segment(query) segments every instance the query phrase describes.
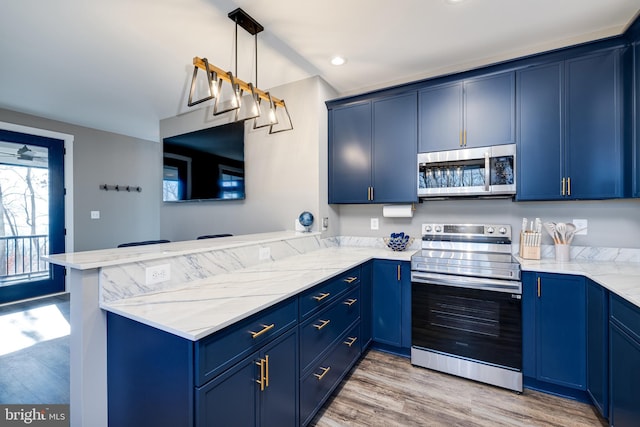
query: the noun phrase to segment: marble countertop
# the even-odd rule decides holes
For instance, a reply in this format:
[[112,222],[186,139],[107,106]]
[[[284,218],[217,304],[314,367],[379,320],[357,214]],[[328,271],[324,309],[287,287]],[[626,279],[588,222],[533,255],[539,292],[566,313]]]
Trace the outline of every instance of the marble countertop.
[[349,247],[335,247],[322,249],[272,262],[266,263],[192,282],[184,286],[101,304],[103,309],[163,330],[187,339],[195,341],[316,285],[372,258],[409,261],[414,251],[394,252],[385,248]]
[[[311,252],[257,265],[191,282],[183,286],[100,304],[103,309],[158,328],[190,340],[197,340],[299,293],[373,258],[408,261],[415,251],[394,252],[386,248],[341,246],[315,250]],[[625,299],[640,307],[640,263],[601,261],[574,261],[559,263],[552,259],[533,260],[519,259],[523,271],[581,275],[592,280]],[[283,238],[283,233],[268,233],[264,240]],[[91,263],[87,257],[79,264],[87,268]],[[189,242],[187,251],[193,251],[193,242]],[[137,256],[144,257],[147,251],[141,251]],[[172,256],[180,249],[172,248]],[[256,243],[255,235],[251,242]]]
[[171,257],[202,252],[207,252],[218,249],[225,249],[250,245],[258,245],[278,241],[319,236],[318,232],[306,233],[291,231],[280,231],[245,235],[231,236],[218,239],[209,239],[182,241],[160,244],[116,248],[79,252],[48,255],[44,259],[54,264],[80,270],[84,270],[117,265],[125,263],[140,262],[166,257]]
[[628,262],[620,262],[585,260],[577,260],[566,262],[557,262],[553,259],[531,260],[518,258],[522,271],[580,275],[588,278],[640,308],[640,263]]

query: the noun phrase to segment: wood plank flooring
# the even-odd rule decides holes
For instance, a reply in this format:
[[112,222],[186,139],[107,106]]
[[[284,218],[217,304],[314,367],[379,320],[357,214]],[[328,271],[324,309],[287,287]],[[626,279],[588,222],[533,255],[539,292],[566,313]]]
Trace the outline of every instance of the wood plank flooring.
[[510,391],[422,368],[411,366],[409,359],[377,351],[371,350],[356,366],[312,422],[312,426],[323,427],[356,426],[448,426],[478,427],[483,426],[556,426],[560,427],[581,426],[607,426],[606,422],[597,415],[595,409],[589,405],[526,389],[522,395]]

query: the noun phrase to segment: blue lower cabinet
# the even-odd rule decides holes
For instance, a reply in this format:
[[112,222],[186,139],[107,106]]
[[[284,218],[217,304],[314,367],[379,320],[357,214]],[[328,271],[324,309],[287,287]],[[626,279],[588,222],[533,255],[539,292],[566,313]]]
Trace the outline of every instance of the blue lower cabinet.
[[312,420],[314,416],[358,359],[361,354],[360,325],[359,322],[340,337],[340,338],[327,354],[312,366],[302,377],[300,381],[300,425],[306,425]]
[[609,316],[608,312],[609,302],[608,290],[587,278],[586,288],[587,296],[587,392],[597,409],[604,418],[608,418],[608,398],[609,394],[608,381],[609,352],[608,348]]
[[609,420],[611,425],[617,427],[635,427],[640,425],[640,309],[612,294],[610,298],[610,327],[609,331],[610,369],[610,404]]
[[537,274],[525,273],[523,278],[523,368],[526,386],[586,400],[586,321],[586,309],[585,278],[577,276],[541,273]]
[[297,344],[296,329],[289,332],[246,359],[196,391],[196,426],[280,426],[296,426],[297,416],[295,411],[297,394],[297,377],[292,366],[296,366],[296,352]]
[[373,342],[401,350],[404,349],[408,350],[411,345],[411,288],[410,263],[401,261],[375,260],[373,264],[373,282],[372,291],[373,295],[372,310],[372,322]]

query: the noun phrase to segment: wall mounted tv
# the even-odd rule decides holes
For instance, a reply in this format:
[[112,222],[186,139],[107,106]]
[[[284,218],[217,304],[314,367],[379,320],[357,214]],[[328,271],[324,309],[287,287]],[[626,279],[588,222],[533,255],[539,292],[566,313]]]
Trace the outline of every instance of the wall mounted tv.
[[240,121],[170,137],[163,139],[163,201],[170,202],[216,200],[236,200],[245,198],[244,175],[244,122]]

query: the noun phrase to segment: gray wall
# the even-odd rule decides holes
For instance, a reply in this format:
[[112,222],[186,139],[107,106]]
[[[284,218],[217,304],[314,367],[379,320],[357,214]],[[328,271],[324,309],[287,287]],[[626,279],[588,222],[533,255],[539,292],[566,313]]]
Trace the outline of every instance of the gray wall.
[[[335,214],[326,203],[327,173],[327,114],[324,100],[337,96],[334,90],[318,76],[271,89],[271,93],[285,101],[292,117],[294,130],[270,135],[267,128],[252,130],[252,121],[246,122],[245,151],[245,175],[246,199],[241,201],[220,201],[161,203],[161,235],[171,240],[190,240],[202,234],[229,233],[242,234],[294,229],[295,221],[301,211],[307,210],[313,213],[316,218],[313,229],[318,232],[321,217],[329,217],[331,222],[336,222]],[[159,125],[161,138],[217,125],[229,121],[229,115],[213,117],[211,107],[207,106],[179,116],[162,120]]]
[[[160,238],[159,208],[160,204],[159,185],[161,168],[158,162],[160,147],[159,143],[51,120],[3,109],[0,109],[0,121],[74,135],[73,150],[74,252],[115,247],[122,242]],[[142,193],[108,192],[99,189],[99,184],[112,184],[133,185],[142,187]],[[90,219],[91,210],[100,210],[101,217],[97,220]]]
[[[403,231],[415,236],[419,236],[421,223],[504,223],[511,224],[515,235],[514,240],[520,240],[517,236],[521,228],[522,217],[534,218],[539,217],[544,221],[569,222],[575,219],[588,219],[588,234],[576,236],[572,244],[580,246],[633,248],[640,248],[640,199],[593,201],[539,202],[515,202],[505,199],[493,200],[460,200],[428,201],[417,205],[413,218],[382,218],[382,205],[342,205],[337,208],[339,214],[338,235],[381,237],[393,232]],[[377,232],[370,230],[370,218],[379,218],[380,228]],[[543,244],[552,244],[550,237],[543,232]]]

